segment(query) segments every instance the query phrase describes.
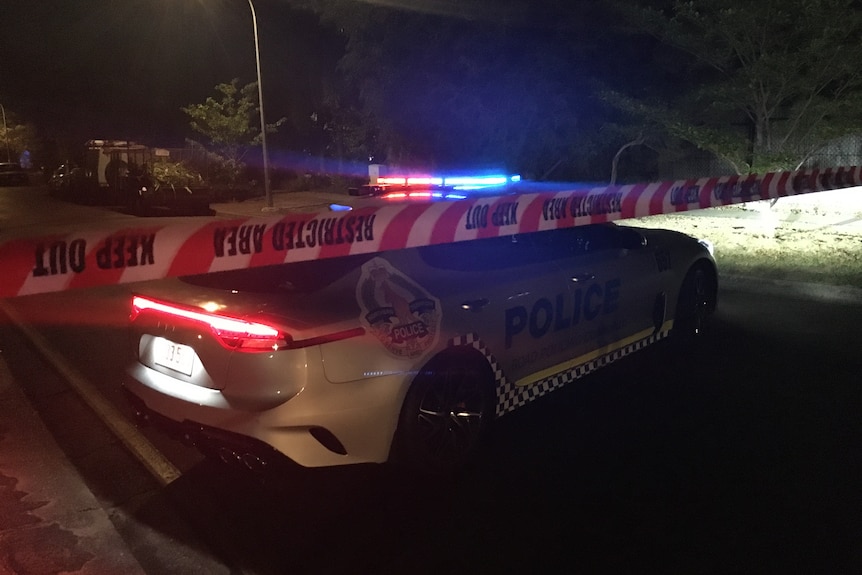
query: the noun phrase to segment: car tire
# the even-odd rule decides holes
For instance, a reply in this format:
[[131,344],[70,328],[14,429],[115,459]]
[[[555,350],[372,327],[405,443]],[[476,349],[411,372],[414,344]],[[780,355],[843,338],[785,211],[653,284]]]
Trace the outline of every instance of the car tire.
[[469,353],[453,353],[438,356],[431,360],[413,381],[403,404],[393,447],[393,461],[400,469],[427,475],[440,475],[452,473],[463,466],[476,452],[484,442],[496,410],[493,374],[483,357]]
[[673,333],[676,338],[683,342],[693,342],[700,339],[708,325],[710,317],[716,306],[717,292],[717,285],[714,272],[707,265],[697,264],[688,271],[681,286],[678,299],[674,322]]
[[148,209],[147,200],[142,196],[140,192],[134,192],[131,199],[130,204],[130,210],[133,215],[140,216],[146,215],[147,209]]

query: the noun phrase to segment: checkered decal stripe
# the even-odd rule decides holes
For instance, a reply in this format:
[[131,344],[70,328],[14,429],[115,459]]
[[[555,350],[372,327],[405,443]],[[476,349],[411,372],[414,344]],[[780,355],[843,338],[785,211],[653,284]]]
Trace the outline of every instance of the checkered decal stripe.
[[499,411],[503,399],[501,394],[503,390],[513,386],[507,379],[495,357],[481,339],[475,333],[470,333],[465,335],[452,338],[449,342],[449,346],[466,347],[472,347],[482,353],[492,370],[494,374],[497,399],[497,407],[496,414],[499,418],[504,412]]
[[497,399],[496,417],[499,417],[596,370],[667,337],[670,331],[661,331],[588,362],[573,367],[529,385],[520,387],[507,379],[495,357],[481,339],[475,334],[468,334],[451,339],[448,345],[472,347],[482,353],[488,362],[494,373]]

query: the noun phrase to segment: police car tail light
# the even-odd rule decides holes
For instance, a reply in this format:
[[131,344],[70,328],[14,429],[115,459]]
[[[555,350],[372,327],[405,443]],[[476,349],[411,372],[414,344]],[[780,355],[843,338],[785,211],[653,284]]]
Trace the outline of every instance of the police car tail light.
[[162,315],[194,321],[209,326],[218,341],[227,349],[249,352],[265,352],[291,347],[292,339],[289,335],[274,326],[210,312],[197,308],[186,307],[139,296],[135,296],[132,303],[133,311],[132,317],[133,321],[139,314],[149,311]]

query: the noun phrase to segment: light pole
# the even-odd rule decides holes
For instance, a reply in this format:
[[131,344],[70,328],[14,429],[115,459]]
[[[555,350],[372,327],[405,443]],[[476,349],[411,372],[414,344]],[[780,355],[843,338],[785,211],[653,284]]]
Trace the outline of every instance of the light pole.
[[5,107],[0,103],[0,111],[2,111],[3,126],[4,134],[5,147],[6,151],[7,162],[11,162],[10,155],[8,136],[8,132],[6,120]]
[[264,176],[265,198],[265,210],[269,210],[273,209],[273,201],[271,189],[266,136],[266,129],[263,98],[258,31],[256,15],[252,0],[248,0],[251,11],[253,22],[255,49],[255,54],[257,78],[260,120],[262,149]]

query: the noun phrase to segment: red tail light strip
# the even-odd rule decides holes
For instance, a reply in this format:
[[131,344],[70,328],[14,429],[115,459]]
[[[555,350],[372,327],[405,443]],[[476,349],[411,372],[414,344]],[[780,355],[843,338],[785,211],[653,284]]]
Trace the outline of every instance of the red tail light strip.
[[228,349],[249,352],[262,352],[302,348],[353,337],[364,335],[365,331],[362,327],[302,340],[293,340],[291,336],[278,328],[265,324],[182,306],[140,296],[134,296],[132,301],[133,311],[132,319],[146,310],[202,323],[209,326],[220,343]]
[[290,340],[290,336],[271,326],[259,323],[180,306],[135,295],[132,302],[133,310],[133,319],[138,314],[148,310],[167,315],[202,323],[210,327],[220,343],[229,349],[264,352],[276,350],[286,347]]

